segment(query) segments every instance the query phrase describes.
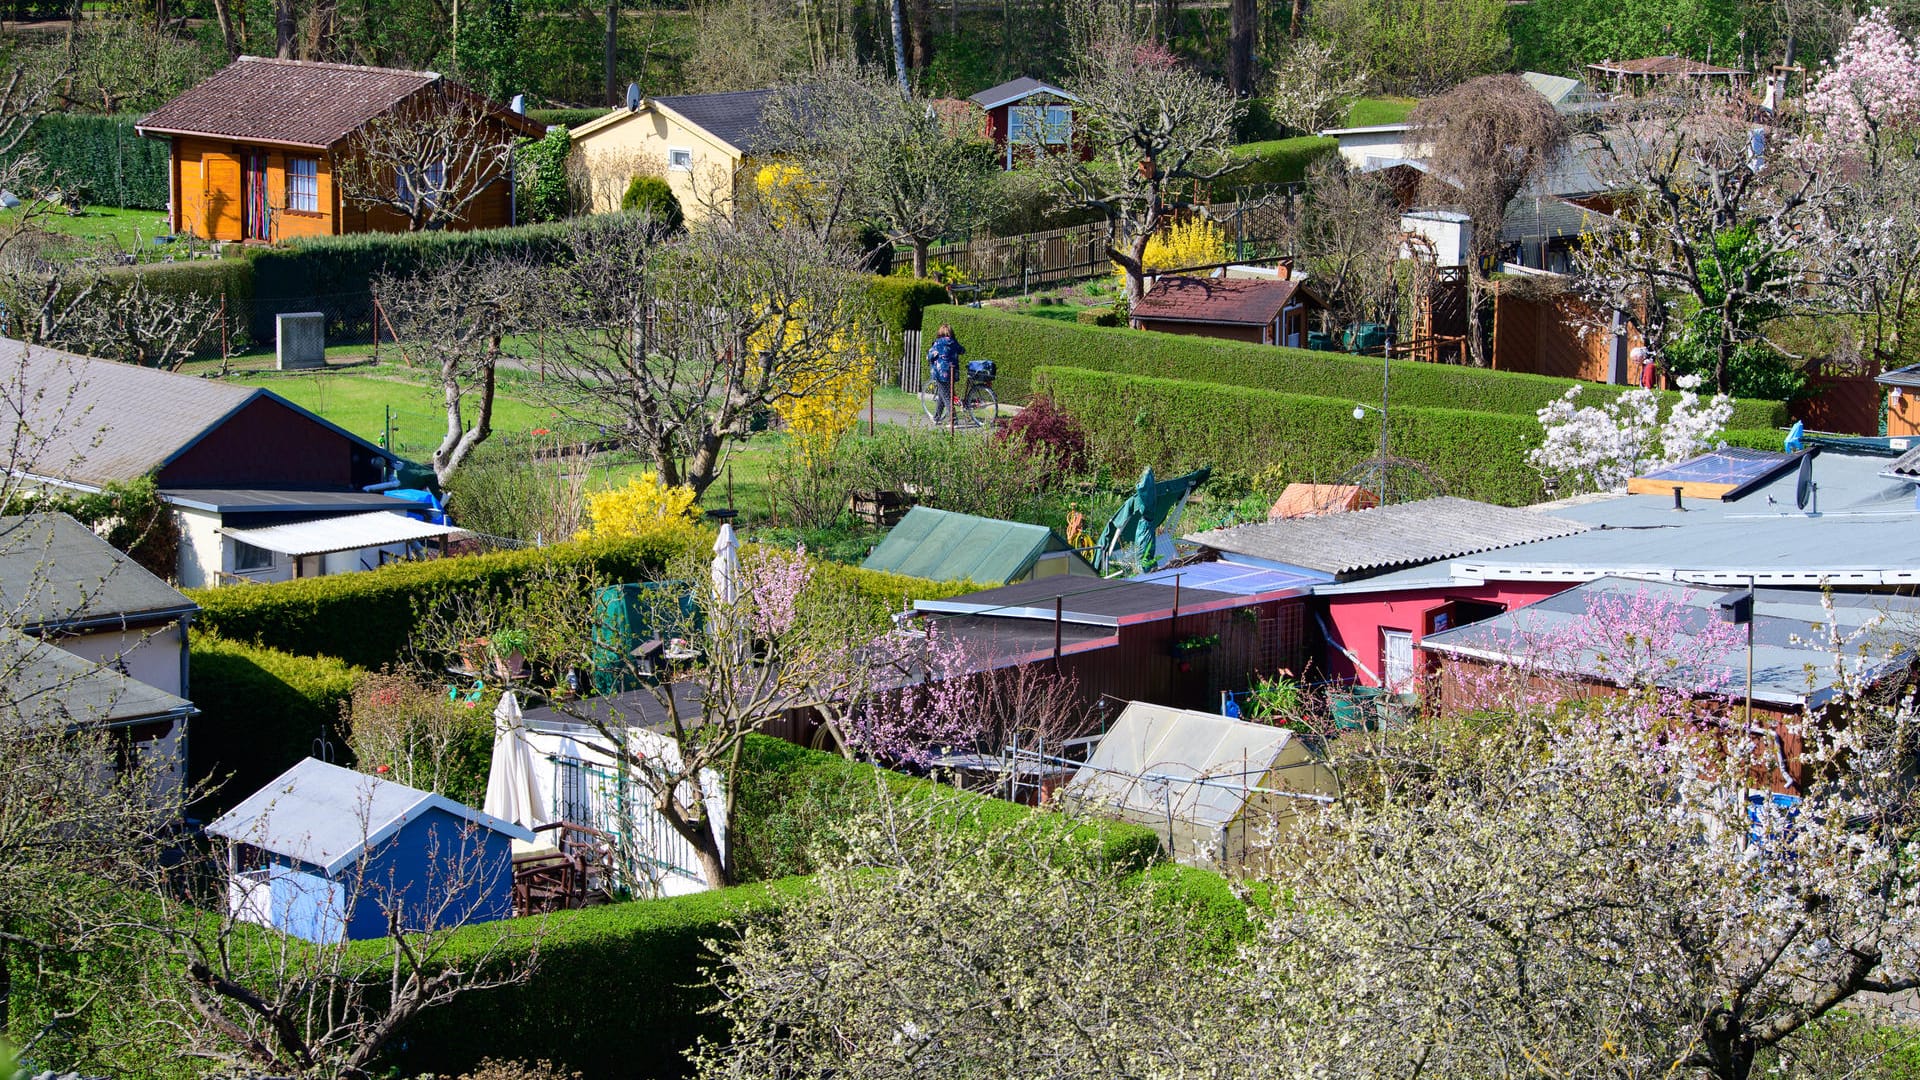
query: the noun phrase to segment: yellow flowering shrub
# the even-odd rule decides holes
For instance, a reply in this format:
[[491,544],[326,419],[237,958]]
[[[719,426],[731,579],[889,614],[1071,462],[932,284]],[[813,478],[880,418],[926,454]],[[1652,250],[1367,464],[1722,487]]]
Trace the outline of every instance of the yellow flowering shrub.
[[625,486],[588,494],[585,499],[589,527],[579,537],[639,537],[695,531],[696,497],[692,487],[665,485],[656,472],[649,471],[631,479]]
[[[1143,265],[1149,272],[1220,263],[1228,259],[1230,250],[1225,230],[1217,222],[1191,216],[1150,237],[1143,256]],[[1116,263],[1115,271],[1124,288],[1125,272]]]
[[822,198],[821,184],[807,176],[799,166],[785,161],[774,161],[760,167],[755,174],[755,189],[762,203],[769,209],[775,226],[784,226],[796,217],[804,218],[814,216]]

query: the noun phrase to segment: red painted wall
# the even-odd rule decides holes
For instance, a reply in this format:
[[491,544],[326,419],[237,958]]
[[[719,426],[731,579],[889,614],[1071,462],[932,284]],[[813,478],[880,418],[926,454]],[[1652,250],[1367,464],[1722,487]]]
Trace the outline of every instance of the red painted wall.
[[1323,617],[1329,635],[1359,657],[1372,673],[1356,670],[1355,665],[1337,649],[1328,644],[1320,658],[1327,675],[1339,679],[1350,679],[1369,686],[1378,686],[1383,664],[1381,630],[1406,630],[1414,634],[1416,666],[1424,665],[1424,658],[1417,647],[1428,626],[1429,614],[1453,600],[1500,604],[1510,611],[1562,592],[1577,583],[1524,581],[1326,597]]
[[265,487],[339,490],[378,482],[382,474],[371,453],[339,433],[271,399],[260,396],[220,424],[158,474],[161,487]]

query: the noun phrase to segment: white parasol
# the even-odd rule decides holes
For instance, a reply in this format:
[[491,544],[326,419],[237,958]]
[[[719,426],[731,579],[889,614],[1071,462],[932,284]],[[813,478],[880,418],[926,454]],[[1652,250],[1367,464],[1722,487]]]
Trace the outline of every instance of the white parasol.
[[515,693],[504,693],[494,713],[496,732],[483,811],[489,815],[530,828],[546,823],[534,776],[533,753],[527,739],[520,706]]
[[714,557],[711,565],[712,583],[715,597],[720,603],[731,605],[737,602],[741,572],[737,536],[731,523],[721,525],[714,547]]

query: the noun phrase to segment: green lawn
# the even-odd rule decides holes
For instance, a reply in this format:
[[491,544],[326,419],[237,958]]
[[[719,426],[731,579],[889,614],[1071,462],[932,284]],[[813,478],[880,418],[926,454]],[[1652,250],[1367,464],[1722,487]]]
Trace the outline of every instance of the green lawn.
[[1349,112],[1347,126],[1354,127],[1379,126],[1403,123],[1418,103],[1416,99],[1395,97],[1371,97],[1356,99]]
[[[134,252],[142,256],[152,256],[165,249],[155,247],[152,238],[170,234],[165,213],[161,211],[120,209],[88,205],[78,217],[56,210],[36,218],[35,225],[47,231],[90,242],[107,244],[122,252]],[[0,210],[0,225],[20,213],[20,209]]]
[[[445,431],[445,415],[439,389],[382,367],[339,372],[249,374],[237,377],[235,381],[264,387],[358,435],[377,442],[383,435],[388,406],[395,411],[395,450],[416,458],[439,442]],[[556,413],[505,388],[496,394],[493,422],[495,435],[508,435],[561,425]]]

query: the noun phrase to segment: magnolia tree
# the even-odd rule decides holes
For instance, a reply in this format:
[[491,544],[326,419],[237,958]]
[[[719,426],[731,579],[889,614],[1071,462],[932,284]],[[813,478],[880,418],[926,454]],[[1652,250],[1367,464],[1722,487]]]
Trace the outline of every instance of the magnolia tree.
[[1634,476],[1687,459],[1712,448],[1733,412],[1733,400],[1723,393],[1703,401],[1698,392],[1701,380],[1697,375],[1679,378],[1680,394],[1662,416],[1661,394],[1646,388],[1628,390],[1599,405],[1581,405],[1582,387],[1577,385],[1536,413],[1545,432],[1542,445],[1529,452],[1529,462],[1554,491],[1565,494],[1619,488]]
[[1807,115],[1830,142],[1870,153],[1880,149],[1883,133],[1911,130],[1920,119],[1920,57],[1909,40],[1896,28],[1886,7],[1875,7],[1858,20],[1834,61],[1808,91],[1803,105]]

